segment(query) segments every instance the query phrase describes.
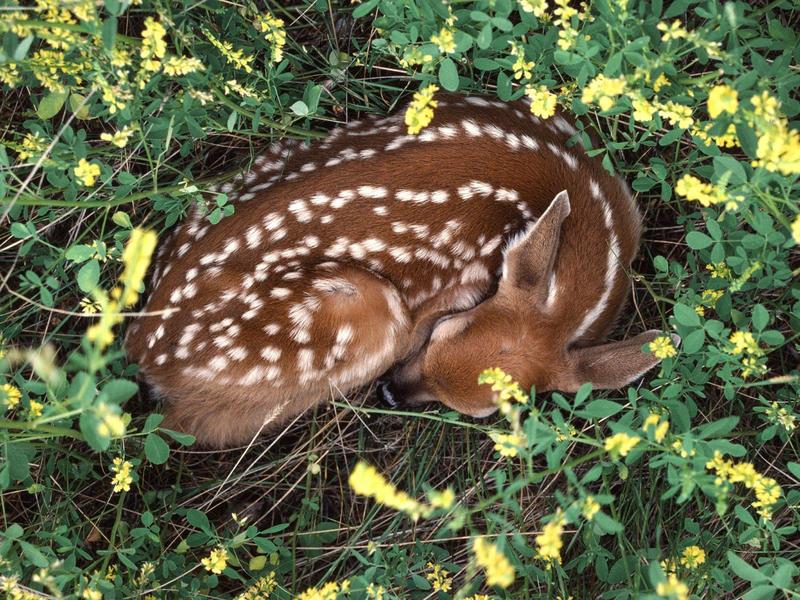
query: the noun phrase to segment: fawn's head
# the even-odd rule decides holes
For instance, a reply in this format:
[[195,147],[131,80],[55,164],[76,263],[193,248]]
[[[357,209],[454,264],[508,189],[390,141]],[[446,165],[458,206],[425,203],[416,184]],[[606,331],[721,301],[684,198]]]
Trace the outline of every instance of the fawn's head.
[[559,390],[574,393],[584,382],[591,382],[595,388],[618,388],[630,383],[660,361],[654,355],[642,351],[642,346],[660,334],[656,331],[650,331],[624,341],[579,348],[570,348],[570,336],[551,314],[548,295],[563,222],[570,214],[570,199],[565,191],[558,194],[538,221],[509,244],[504,256],[503,271],[496,294],[472,309],[441,318],[433,329],[428,347],[405,371],[396,390],[399,395],[412,403],[437,400],[463,413],[478,417],[490,415],[496,408],[490,386],[478,385],[478,375],[487,367],[500,367],[527,389],[534,385],[538,391]]

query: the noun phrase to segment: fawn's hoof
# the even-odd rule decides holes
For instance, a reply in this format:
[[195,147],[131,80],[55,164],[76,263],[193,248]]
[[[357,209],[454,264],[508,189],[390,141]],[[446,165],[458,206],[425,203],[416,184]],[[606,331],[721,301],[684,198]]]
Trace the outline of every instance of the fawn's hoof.
[[385,404],[391,408],[394,409],[398,408],[399,403],[390,383],[384,380],[379,380],[377,383],[377,388],[376,393],[378,400]]

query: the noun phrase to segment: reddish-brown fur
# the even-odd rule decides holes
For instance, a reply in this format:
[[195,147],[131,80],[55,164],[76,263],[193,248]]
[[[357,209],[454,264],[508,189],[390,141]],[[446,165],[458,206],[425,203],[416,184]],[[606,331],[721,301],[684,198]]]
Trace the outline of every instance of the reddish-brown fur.
[[[237,202],[235,215],[212,227],[195,212],[160,251],[152,291],[144,311],[174,310],[170,315],[139,317],[130,329],[126,346],[149,382],[169,400],[168,421],[218,447],[246,441],[267,425],[280,423],[335,393],[348,393],[392,368],[392,386],[413,400],[438,399],[468,414],[482,415],[492,411],[491,394],[476,385],[479,370],[500,365],[526,385],[569,390],[590,379],[603,388],[625,384],[657,362],[638,348],[654,334],[588,351],[579,350],[604,339],[630,288],[625,272],[638,247],[640,220],[626,187],[577,147],[566,148],[572,126],[561,116],[542,122],[532,116],[523,102],[508,104],[443,94],[433,122],[420,136],[405,136],[401,115],[349,124],[316,146],[274,146],[230,195]],[[564,189],[568,196],[552,201]],[[545,218],[531,226],[552,205]]]

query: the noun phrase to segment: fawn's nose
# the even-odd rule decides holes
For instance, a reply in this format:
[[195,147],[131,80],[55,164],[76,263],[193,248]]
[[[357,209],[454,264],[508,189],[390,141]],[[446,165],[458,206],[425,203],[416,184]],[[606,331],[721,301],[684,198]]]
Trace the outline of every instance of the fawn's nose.
[[394,409],[398,408],[399,404],[399,401],[396,389],[389,380],[379,380],[377,383],[376,395],[379,401]]

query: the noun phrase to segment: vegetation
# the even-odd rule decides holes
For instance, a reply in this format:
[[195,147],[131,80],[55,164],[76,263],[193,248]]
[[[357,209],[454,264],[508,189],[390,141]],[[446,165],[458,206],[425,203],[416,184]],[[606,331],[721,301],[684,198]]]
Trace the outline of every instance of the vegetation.
[[[416,598],[797,598],[800,455],[796,433],[798,406],[800,186],[798,15],[794,1],[595,0],[581,4],[559,0],[364,0],[360,3],[124,0],[1,0],[0,5],[0,208],[3,212],[0,343],[0,585],[9,598],[67,597]],[[226,196],[207,189],[240,173],[273,139],[317,139],[333,126],[367,113],[391,113],[417,92],[405,118],[410,131],[424,131],[440,89],[491,95],[505,101],[529,96],[533,113],[547,118],[558,105],[576,115],[582,140],[606,167],[630,180],[649,227],[633,272],[636,299],[617,335],[655,326],[683,337],[678,349],[666,335],[649,349],[664,358],[659,371],[627,391],[537,395],[488,365],[482,382],[495,388],[502,409],[495,420],[475,421],[433,405],[420,412],[390,411],[363,397],[341,398],[248,447],[215,453],[195,448],[191,437],[163,429],[157,406],[135,382],[136,369],[120,350],[126,312],[134,309],[156,239],[199,203],[213,225],[236,212]]]

